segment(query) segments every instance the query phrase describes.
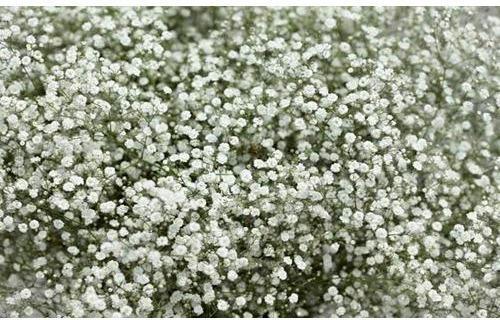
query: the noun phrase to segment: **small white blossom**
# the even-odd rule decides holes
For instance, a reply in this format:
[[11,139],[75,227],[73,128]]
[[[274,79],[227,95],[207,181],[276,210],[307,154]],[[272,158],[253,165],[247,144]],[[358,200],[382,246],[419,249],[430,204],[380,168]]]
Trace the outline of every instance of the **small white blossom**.
[[0,297],[0,314],[12,317],[382,317],[494,317],[498,315],[499,178],[498,139],[498,50],[500,23],[496,9],[426,7],[258,7],[154,7],[0,7]]

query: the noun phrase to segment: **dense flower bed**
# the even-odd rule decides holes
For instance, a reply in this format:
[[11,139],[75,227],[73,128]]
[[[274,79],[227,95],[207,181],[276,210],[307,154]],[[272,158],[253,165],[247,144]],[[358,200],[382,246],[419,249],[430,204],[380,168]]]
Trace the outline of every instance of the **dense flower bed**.
[[500,21],[497,11],[483,12],[472,8],[0,8],[0,316],[156,316],[160,317],[311,316],[499,316],[500,139],[499,135],[500,79],[499,67]]

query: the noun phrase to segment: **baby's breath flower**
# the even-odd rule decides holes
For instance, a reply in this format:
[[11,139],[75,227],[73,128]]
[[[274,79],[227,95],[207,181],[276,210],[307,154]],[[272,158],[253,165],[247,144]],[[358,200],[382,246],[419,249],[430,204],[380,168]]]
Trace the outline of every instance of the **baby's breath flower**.
[[0,315],[36,317],[435,317],[498,317],[499,182],[498,109],[500,105],[498,55],[500,22],[497,11],[473,8],[333,7],[238,8],[147,7],[0,8],[0,297]]

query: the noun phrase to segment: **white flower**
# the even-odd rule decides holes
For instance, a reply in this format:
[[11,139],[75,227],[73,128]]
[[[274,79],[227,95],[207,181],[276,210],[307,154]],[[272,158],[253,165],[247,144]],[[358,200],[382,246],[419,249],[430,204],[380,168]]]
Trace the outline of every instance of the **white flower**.
[[375,233],[375,234],[378,239],[385,239],[387,236],[387,232],[386,230],[382,228],[378,228]]
[[229,309],[229,303],[228,305],[227,301],[221,299],[217,301],[217,309],[221,311],[225,311]]
[[349,132],[345,134],[345,141],[350,144],[352,144],[356,139],[356,135],[350,132]]
[[26,190],[28,187],[29,186],[27,181],[24,179],[20,179],[16,181],[16,186],[18,190]]
[[179,245],[175,245],[173,251],[174,254],[180,256],[181,256],[185,255],[188,251],[187,247],[181,244]]
[[269,294],[268,294],[264,297],[264,301],[269,305],[273,305],[275,300],[275,297]]
[[292,294],[288,297],[289,302],[293,304],[298,302],[298,295],[294,293]]
[[99,208],[101,212],[106,213],[110,213],[114,211],[116,207],[116,204],[112,201],[107,201],[109,202],[102,203]]
[[230,270],[227,275],[227,277],[230,281],[234,281],[238,278],[238,274],[233,270]]
[[53,224],[56,229],[62,229],[64,226],[64,222],[58,219],[54,220]]
[[500,94],[498,90],[498,50],[500,23],[494,12],[475,8],[311,7],[257,8],[224,7],[206,8],[178,7],[89,7],[23,8],[1,7],[0,44],[0,257],[0,293],[0,313],[11,316],[76,317],[179,317],[183,316],[290,317],[433,317],[496,316],[499,231],[497,123]]
[[22,289],[19,294],[21,299],[29,299],[32,295],[32,293],[30,289],[26,288],[24,289]]
[[240,296],[235,299],[235,301],[236,305],[240,307],[244,306],[246,304],[246,300],[245,297],[241,296]]
[[244,183],[248,183],[252,181],[252,174],[249,170],[245,169],[240,172],[240,177],[241,179]]

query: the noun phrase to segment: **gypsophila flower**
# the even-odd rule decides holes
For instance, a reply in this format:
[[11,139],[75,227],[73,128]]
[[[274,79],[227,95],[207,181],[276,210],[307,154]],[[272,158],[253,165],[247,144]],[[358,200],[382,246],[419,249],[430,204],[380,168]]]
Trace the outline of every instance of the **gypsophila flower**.
[[29,299],[31,297],[32,293],[30,289],[24,288],[26,289],[21,290],[19,294],[21,299]]
[[498,8],[338,7],[244,7],[2,7],[0,21],[0,316],[24,317],[500,317],[498,292],[500,198],[499,69],[500,18]]
[[220,300],[217,302],[217,306],[218,310],[223,311],[225,311],[229,309],[229,304],[224,300]]

